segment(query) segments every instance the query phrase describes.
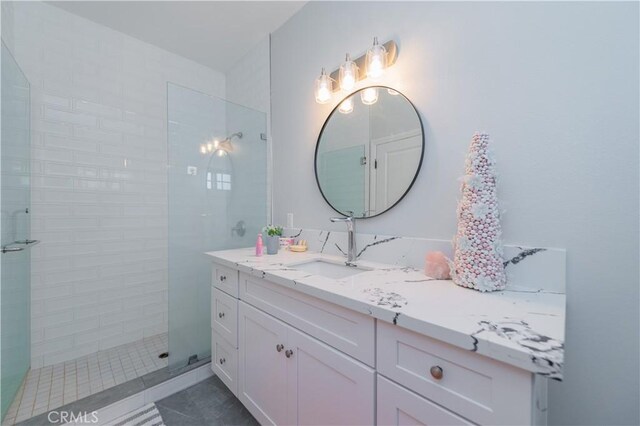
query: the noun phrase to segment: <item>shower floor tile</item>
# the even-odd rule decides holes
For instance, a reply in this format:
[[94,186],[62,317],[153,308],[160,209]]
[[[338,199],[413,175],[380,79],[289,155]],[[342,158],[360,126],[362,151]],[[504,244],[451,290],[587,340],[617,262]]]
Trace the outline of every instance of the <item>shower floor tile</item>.
[[157,335],[81,357],[76,359],[36,369],[30,370],[7,413],[1,425],[8,426],[96,393],[167,366],[168,358],[160,359],[158,355],[168,350],[168,337],[166,332]]

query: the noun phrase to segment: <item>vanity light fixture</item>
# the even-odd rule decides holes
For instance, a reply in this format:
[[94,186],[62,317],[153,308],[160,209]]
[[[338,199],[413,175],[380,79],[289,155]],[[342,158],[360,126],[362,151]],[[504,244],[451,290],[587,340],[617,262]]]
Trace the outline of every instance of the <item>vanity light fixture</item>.
[[361,93],[361,100],[364,105],[372,105],[376,103],[378,99],[378,89],[375,87],[371,87],[364,89]]
[[346,99],[339,105],[338,111],[344,114],[348,114],[352,112],[354,108],[354,106],[353,97],[350,97]]
[[344,91],[351,92],[355,86],[355,84],[358,80],[358,67],[354,61],[352,61],[350,56],[347,52],[346,56],[345,61],[340,67],[339,72],[339,76],[340,88]]
[[354,59],[347,53],[345,61],[340,66],[328,75],[323,67],[320,77],[315,82],[315,98],[317,103],[324,104],[328,103],[331,99],[333,92],[341,91],[352,92],[358,82],[366,78],[377,80],[382,76],[386,68],[390,67],[396,62],[398,55],[398,46],[395,41],[391,40],[380,45],[376,36],[374,40],[372,47],[364,54]]
[[384,46],[379,44],[377,37],[374,37],[373,46],[367,51],[366,58],[366,68],[367,76],[373,80],[377,80],[381,78],[387,66],[387,52]]
[[331,95],[333,90],[333,85],[331,77],[327,75],[324,68],[322,69],[320,77],[316,80],[315,85],[315,96],[316,102],[322,104],[327,103],[331,99]]

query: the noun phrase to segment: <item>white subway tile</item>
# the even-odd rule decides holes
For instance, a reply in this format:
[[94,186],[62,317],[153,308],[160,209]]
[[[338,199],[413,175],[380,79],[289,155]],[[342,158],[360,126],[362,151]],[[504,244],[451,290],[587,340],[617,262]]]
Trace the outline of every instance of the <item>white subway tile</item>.
[[81,112],[114,119],[122,118],[122,109],[98,103],[80,99],[74,99],[74,110]]
[[67,123],[88,126],[93,126],[97,125],[97,119],[95,116],[84,114],[69,112],[58,110],[45,106],[44,109],[44,119],[51,122],[58,123]]
[[[32,236],[44,242],[33,249],[32,292],[33,335],[32,367],[66,360],[166,330],[167,258],[167,184],[166,85],[168,80],[217,96],[224,95],[224,75],[46,4],[36,3],[15,3],[15,27],[21,65],[32,82]],[[142,322],[118,333],[99,321],[101,313],[134,322],[142,315]],[[56,329],[46,322],[50,315],[70,312],[74,313],[70,326]],[[62,404],[64,394],[56,396]],[[94,328],[82,330],[87,323]],[[57,341],[69,347],[55,346]]]
[[102,119],[100,121],[100,127],[103,129],[117,131],[137,135],[144,135],[144,126],[140,125],[130,122],[125,122],[120,120]]

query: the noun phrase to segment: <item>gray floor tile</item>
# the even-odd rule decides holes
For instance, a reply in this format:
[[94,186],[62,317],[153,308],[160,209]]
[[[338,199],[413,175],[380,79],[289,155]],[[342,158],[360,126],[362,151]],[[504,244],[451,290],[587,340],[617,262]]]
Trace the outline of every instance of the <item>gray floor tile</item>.
[[164,424],[168,426],[204,426],[204,420],[200,418],[195,418],[184,414],[161,405],[156,404],[157,408],[161,415],[163,420]]
[[[226,387],[217,376],[215,376],[157,402],[156,403],[167,426],[187,426],[194,425],[205,426],[260,425],[240,402]],[[165,418],[164,412],[167,412],[167,418]]]

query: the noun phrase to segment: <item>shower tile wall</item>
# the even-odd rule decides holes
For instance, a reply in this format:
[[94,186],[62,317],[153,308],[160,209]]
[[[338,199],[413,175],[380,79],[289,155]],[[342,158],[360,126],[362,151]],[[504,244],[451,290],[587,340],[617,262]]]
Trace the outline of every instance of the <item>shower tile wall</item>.
[[[226,100],[266,113],[266,123],[268,139],[266,143],[271,144],[270,117],[270,37],[266,37],[226,72]],[[247,215],[247,207],[255,197],[262,197],[261,192],[262,188],[252,187],[252,192],[244,194],[247,198],[245,202],[235,203],[229,216],[235,220],[252,220]],[[249,246],[255,243],[256,235],[247,233],[243,239],[244,244]],[[267,161],[267,178],[265,184],[267,188],[271,188],[271,178],[270,161]],[[271,191],[267,190],[267,200],[266,204],[268,221],[270,221]],[[262,217],[262,212],[254,212],[253,219]],[[247,123],[256,124],[255,120],[242,120]],[[243,118],[231,116],[231,119],[241,120]],[[260,157],[255,157],[255,161],[260,161]],[[261,169],[258,164],[256,169]]]
[[[2,28],[4,40],[13,40],[11,48],[32,85],[32,156],[33,160],[32,209],[32,237],[43,241],[32,250],[32,368],[50,365],[167,331],[167,262],[166,83],[170,81],[217,96],[225,96],[225,75],[44,3],[11,2],[14,23]],[[5,35],[6,27],[14,33]]]

